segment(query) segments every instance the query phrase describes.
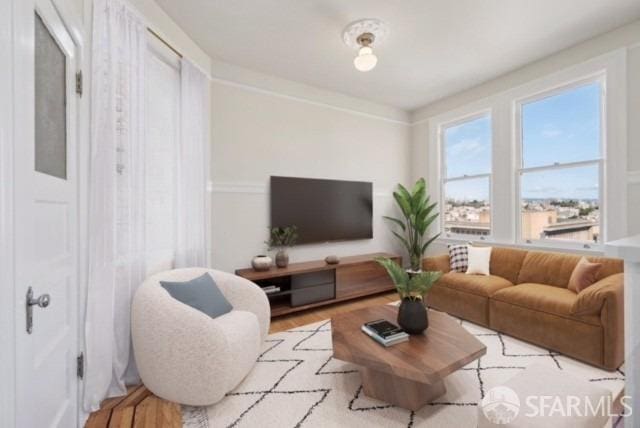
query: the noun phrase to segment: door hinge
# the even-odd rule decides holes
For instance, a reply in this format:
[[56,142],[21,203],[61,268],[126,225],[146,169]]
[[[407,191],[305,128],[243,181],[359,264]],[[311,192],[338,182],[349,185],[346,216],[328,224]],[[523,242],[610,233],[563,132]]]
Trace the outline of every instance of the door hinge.
[[84,378],[84,354],[82,351],[77,358],[77,376],[80,380]]
[[83,93],[83,80],[82,71],[78,71],[76,74],[76,93],[81,97]]

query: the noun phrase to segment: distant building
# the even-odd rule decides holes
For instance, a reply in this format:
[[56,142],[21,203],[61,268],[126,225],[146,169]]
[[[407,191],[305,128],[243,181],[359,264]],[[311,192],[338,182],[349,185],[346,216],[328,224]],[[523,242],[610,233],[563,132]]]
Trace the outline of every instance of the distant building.
[[549,209],[544,211],[524,211],[521,218],[522,238],[525,240],[550,239],[574,240],[579,241],[597,242],[599,233],[599,227],[597,219],[580,219],[559,221],[557,210]]
[[[521,212],[521,221],[522,239],[527,240],[553,239],[597,242],[599,237],[598,210],[593,211],[587,218],[576,218],[576,212],[570,208],[551,208],[540,205],[530,205]],[[488,207],[477,208],[469,207],[452,207],[451,211],[447,212],[445,223],[446,232],[457,235],[488,236],[491,232],[490,211]]]
[[522,239],[527,240],[535,240],[543,238],[543,231],[548,225],[557,223],[558,217],[557,211],[553,209],[548,209],[543,211],[531,211],[527,210],[522,212],[521,220]]
[[556,239],[598,242],[599,227],[597,223],[589,220],[574,220],[550,225],[543,229],[542,239]]
[[473,214],[467,212],[463,221],[459,216],[449,217],[450,220],[446,221],[445,226],[446,231],[453,234],[461,234],[481,236],[486,236],[490,234],[491,227],[490,216],[490,211],[488,206],[478,210],[474,210]]

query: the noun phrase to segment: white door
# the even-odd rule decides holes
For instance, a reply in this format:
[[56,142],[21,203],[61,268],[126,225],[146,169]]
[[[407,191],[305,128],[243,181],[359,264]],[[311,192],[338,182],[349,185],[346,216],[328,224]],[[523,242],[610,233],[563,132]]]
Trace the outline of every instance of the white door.
[[[14,184],[16,333],[16,424],[18,428],[75,427],[78,422],[78,381],[76,368],[78,349],[78,271],[77,251],[78,225],[77,201],[78,197],[76,139],[77,130],[75,81],[77,49],[56,9],[52,0],[16,0],[14,4],[15,41],[14,108],[15,115],[14,168]],[[30,303],[26,296],[30,288],[33,292],[33,299]],[[32,327],[28,328],[30,310],[32,313]]]

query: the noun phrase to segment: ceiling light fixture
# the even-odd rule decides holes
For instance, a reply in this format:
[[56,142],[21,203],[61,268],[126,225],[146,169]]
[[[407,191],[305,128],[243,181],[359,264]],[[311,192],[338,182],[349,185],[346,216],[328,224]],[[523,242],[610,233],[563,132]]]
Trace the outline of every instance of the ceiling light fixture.
[[347,46],[358,50],[358,55],[354,58],[353,62],[356,69],[362,72],[367,72],[373,69],[376,65],[378,60],[377,56],[373,53],[372,43],[375,41],[379,43],[388,35],[388,28],[382,21],[375,19],[364,19],[350,23],[343,32],[343,40]]
[[372,70],[376,65],[378,60],[376,55],[373,53],[373,49],[370,46],[373,42],[375,40],[375,36],[371,33],[365,33],[360,35],[357,39],[358,43],[362,46],[358,52],[358,56],[355,57],[353,62],[356,69],[360,71],[365,72]]

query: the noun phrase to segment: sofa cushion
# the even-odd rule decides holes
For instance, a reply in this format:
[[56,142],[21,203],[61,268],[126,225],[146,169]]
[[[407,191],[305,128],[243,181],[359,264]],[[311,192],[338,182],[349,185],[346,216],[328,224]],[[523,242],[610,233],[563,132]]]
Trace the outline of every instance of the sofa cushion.
[[579,293],[583,290],[596,282],[597,276],[603,265],[600,263],[591,263],[584,257],[582,257],[572,273],[568,285],[568,289],[576,293]]
[[451,271],[463,273],[467,271],[468,265],[468,245],[449,245],[448,248],[450,264],[450,269]]
[[527,254],[527,251],[518,249],[509,248],[493,247],[491,254],[490,269],[491,274],[504,278],[513,283],[517,283],[519,273],[524,259]]
[[505,279],[494,275],[471,275],[463,273],[449,272],[441,277],[436,286],[443,286],[481,296],[486,297],[490,297],[498,290],[508,287],[513,287],[512,283]]
[[526,283],[534,283],[551,285],[552,286],[566,288],[571,275],[580,258],[579,256],[558,253],[530,251],[525,258],[517,280],[517,284]]
[[599,281],[607,277],[624,272],[624,261],[621,259],[601,257],[587,257],[587,260],[592,263],[598,263],[602,264],[602,268],[601,268],[596,277],[596,281]]
[[466,271],[467,275],[468,274],[490,275],[490,263],[491,253],[492,247],[478,247],[468,246],[468,267]]
[[549,285],[533,283],[525,283],[512,287],[496,291],[491,298],[494,300],[512,304],[516,306],[567,318],[577,319],[595,325],[600,325],[600,320],[598,316],[576,316],[572,315],[572,308],[578,297],[573,291],[567,289]]
[[[517,280],[514,284],[529,283],[533,283],[546,284],[566,288],[568,285],[570,277],[582,256],[560,253],[533,251],[529,251],[524,258]],[[593,263],[600,263],[603,265],[596,277],[596,282],[606,277],[623,271],[623,260],[600,257],[588,257],[587,260]],[[495,273],[493,269],[492,264],[492,273]]]

